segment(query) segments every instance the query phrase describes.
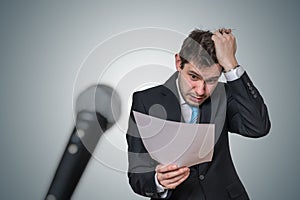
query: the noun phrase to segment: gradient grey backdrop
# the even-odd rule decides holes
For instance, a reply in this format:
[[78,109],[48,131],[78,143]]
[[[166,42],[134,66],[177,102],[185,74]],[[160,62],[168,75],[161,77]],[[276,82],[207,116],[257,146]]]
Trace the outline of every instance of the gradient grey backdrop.
[[[195,27],[213,29],[225,26],[234,28],[237,36],[239,62],[244,66],[263,95],[270,112],[272,126],[271,133],[266,137],[255,140],[232,135],[230,139],[233,158],[238,172],[252,199],[264,200],[269,199],[297,199],[299,195],[299,149],[300,135],[297,125],[300,119],[298,102],[299,94],[299,37],[300,33],[299,20],[299,4],[294,1],[254,1],[250,2],[234,1],[161,1],[68,1],[0,1],[0,42],[1,46],[0,63],[1,67],[0,78],[1,109],[0,126],[1,131],[0,154],[0,199],[42,199],[46,193],[73,126],[72,111],[72,91],[76,73],[84,59],[95,46],[112,35],[129,29],[153,26],[172,29],[186,34]],[[92,159],[74,194],[72,199],[144,199],[132,193],[127,180],[126,174],[110,169]]]

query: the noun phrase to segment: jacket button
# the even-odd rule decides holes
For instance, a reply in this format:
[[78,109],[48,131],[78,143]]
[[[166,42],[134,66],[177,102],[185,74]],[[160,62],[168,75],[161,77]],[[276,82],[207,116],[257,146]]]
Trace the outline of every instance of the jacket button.
[[201,174],[199,177],[199,178],[201,181],[205,179],[205,176]]

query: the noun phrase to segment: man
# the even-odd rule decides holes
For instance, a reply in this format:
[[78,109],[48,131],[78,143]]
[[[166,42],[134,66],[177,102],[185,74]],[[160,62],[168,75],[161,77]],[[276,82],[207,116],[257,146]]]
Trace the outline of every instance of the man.
[[[256,138],[264,136],[270,131],[270,123],[267,109],[260,94],[251,81],[244,69],[239,65],[235,56],[236,50],[236,41],[230,29],[220,29],[213,33],[196,29],[184,41],[179,54],[175,54],[175,59],[177,72],[173,74],[165,84],[139,92],[134,93],[127,135],[129,167],[128,172],[129,182],[133,190],[137,193],[155,199],[170,199],[174,200],[196,199],[219,200],[236,199],[240,200],[249,199],[248,195],[237,174],[232,161],[229,149],[228,132],[236,133],[248,137]],[[215,123],[215,143],[212,161],[188,167],[179,167],[173,164],[162,165],[151,158],[142,141],[133,114],[133,110],[156,117],[172,121],[188,123],[196,118],[196,123]],[[227,83],[218,83],[222,71],[227,79]]]

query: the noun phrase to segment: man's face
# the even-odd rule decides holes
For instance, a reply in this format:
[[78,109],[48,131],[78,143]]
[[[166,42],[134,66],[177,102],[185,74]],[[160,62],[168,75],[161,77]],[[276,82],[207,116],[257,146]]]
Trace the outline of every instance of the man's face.
[[222,70],[221,65],[217,64],[210,66],[197,67],[192,64],[188,63],[185,64],[183,70],[176,62],[176,67],[179,72],[178,78],[178,82],[180,91],[183,98],[189,105],[194,106],[198,106],[204,102],[212,93],[216,86]]

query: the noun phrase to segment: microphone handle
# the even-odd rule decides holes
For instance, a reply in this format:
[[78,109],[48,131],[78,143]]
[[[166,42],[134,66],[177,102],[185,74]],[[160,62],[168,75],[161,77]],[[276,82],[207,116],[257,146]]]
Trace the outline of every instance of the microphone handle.
[[[98,119],[94,120],[82,120],[81,118],[87,115],[92,116],[96,114],[85,111],[78,114],[77,118],[78,126],[74,128],[59,164],[45,199],[48,200],[59,200],[70,199],[83,173],[96,146],[102,134],[106,130],[107,124],[107,120],[100,114],[96,113]],[[79,128],[80,124],[84,123],[85,130]],[[102,128],[100,130],[99,124]]]

